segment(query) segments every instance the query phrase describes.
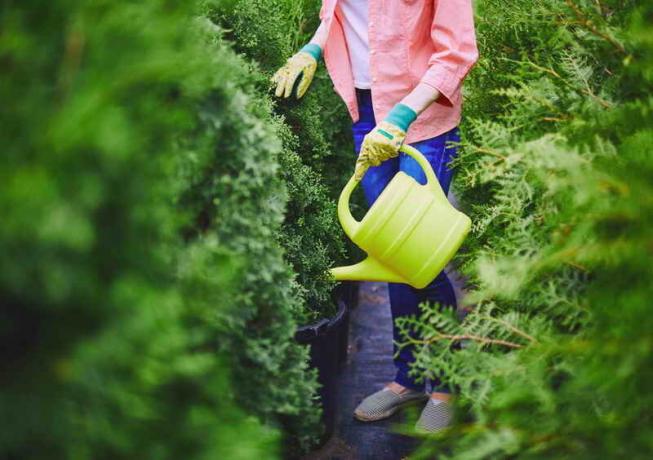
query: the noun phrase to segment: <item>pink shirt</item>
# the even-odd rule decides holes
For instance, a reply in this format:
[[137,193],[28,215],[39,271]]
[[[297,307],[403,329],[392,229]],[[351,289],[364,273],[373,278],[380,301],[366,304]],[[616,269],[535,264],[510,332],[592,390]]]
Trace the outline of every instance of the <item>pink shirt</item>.
[[[462,97],[461,91],[463,80],[478,58],[475,36],[471,0],[369,0],[369,24],[368,31],[370,54],[370,73],[372,77],[372,100],[376,120],[382,120],[395,104],[401,101],[420,81],[440,91],[442,96],[419,115],[408,131],[407,142],[412,143],[437,136],[457,126],[460,122]],[[343,28],[343,16],[337,0],[323,0],[320,16],[323,32],[327,36],[324,48],[324,59],[336,91],[343,99],[355,123],[359,117],[351,66]]]

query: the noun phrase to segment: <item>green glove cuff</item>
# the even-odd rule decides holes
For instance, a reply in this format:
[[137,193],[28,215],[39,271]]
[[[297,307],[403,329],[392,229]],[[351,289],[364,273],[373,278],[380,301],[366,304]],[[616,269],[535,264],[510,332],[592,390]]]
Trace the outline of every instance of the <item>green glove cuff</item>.
[[411,108],[404,104],[398,103],[393,108],[388,114],[384,120],[385,121],[393,124],[401,129],[405,132],[407,132],[410,125],[417,117],[417,113]]
[[320,46],[316,44],[312,43],[310,43],[306,45],[299,51],[304,52],[310,54],[311,56],[315,58],[315,60],[319,62],[320,59],[322,54],[322,50]]

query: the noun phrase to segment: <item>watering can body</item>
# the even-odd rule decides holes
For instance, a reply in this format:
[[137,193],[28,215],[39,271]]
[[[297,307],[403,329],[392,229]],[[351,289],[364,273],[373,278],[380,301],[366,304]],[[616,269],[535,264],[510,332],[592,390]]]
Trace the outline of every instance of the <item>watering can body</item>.
[[415,159],[426,173],[427,183],[423,186],[402,171],[396,174],[359,223],[351,214],[349,204],[350,197],[358,182],[353,176],[341,192],[338,205],[338,214],[341,225],[350,239],[368,254],[367,258],[358,264],[330,269],[335,280],[361,280],[405,283],[417,288],[423,288],[435,278],[456,253],[472,226],[469,217],[454,208],[446,198],[428,161],[420,152],[406,144],[400,150]]

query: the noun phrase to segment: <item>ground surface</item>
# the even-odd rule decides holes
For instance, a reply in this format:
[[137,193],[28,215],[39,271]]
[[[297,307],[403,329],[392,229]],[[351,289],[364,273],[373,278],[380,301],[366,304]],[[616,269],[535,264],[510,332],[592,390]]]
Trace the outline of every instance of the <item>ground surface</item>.
[[389,419],[380,422],[368,423],[359,422],[352,417],[353,410],[365,396],[381,388],[394,377],[394,367],[392,363],[392,326],[390,309],[388,301],[386,283],[362,283],[359,306],[352,312],[351,320],[348,361],[340,376],[338,422],[334,436],[323,449],[310,455],[307,459],[314,460],[395,460],[407,457],[415,445],[415,441],[411,438],[398,434],[395,430],[402,423],[409,424],[416,418],[421,407],[396,414]]

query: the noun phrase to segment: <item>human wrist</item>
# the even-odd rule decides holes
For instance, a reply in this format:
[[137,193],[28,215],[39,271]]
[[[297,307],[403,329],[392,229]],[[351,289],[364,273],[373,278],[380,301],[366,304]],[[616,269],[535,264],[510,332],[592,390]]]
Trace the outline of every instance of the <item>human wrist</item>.
[[417,113],[412,109],[406,105],[401,103],[397,103],[391,110],[385,118],[384,121],[391,123],[398,127],[407,133],[409,127],[412,123],[417,117]]
[[317,61],[319,61],[321,57],[322,53],[322,49],[318,44],[314,43],[309,43],[300,49],[301,52],[304,52],[310,55]]

